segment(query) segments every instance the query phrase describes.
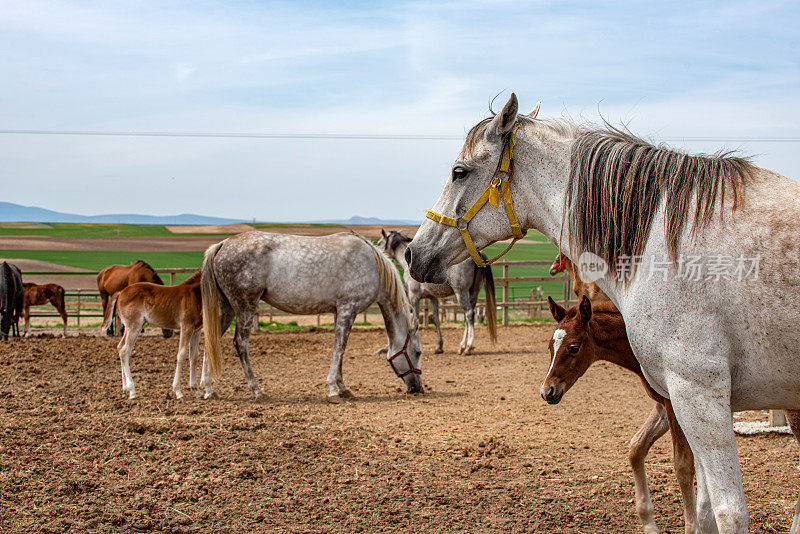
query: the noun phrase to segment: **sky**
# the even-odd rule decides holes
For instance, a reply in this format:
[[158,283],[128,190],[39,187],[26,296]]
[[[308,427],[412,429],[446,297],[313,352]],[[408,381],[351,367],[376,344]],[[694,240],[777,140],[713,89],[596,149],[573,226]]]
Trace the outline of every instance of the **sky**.
[[467,129],[486,115],[492,97],[498,109],[514,90],[525,113],[541,100],[540,117],[567,115],[579,122],[598,123],[601,115],[613,123],[625,123],[638,135],[695,152],[738,149],[761,165],[800,180],[800,6],[791,2],[492,2],[281,2],[192,0],[187,2],[0,0],[0,130],[386,135],[441,136],[447,139],[272,139],[0,134],[0,177],[5,201],[88,215],[119,212],[164,215],[187,213],[265,221],[300,221],[368,216],[389,219],[418,219],[437,199]]

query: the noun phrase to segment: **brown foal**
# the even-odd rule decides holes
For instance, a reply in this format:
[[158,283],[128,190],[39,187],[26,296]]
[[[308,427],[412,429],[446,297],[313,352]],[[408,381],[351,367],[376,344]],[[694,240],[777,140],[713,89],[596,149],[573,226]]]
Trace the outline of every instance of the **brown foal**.
[[180,377],[182,361],[188,354],[189,360],[189,379],[190,387],[196,395],[200,396],[196,368],[199,351],[199,341],[202,330],[202,305],[200,283],[200,270],[183,283],[173,286],[166,286],[143,282],[132,284],[124,289],[112,298],[102,329],[106,329],[110,324],[115,310],[119,315],[125,328],[124,334],[118,345],[118,349],[122,370],[123,391],[128,392],[131,399],[137,397],[129,365],[129,360],[136,341],[145,323],[167,330],[180,330],[180,336],[173,390],[178,399],[183,397],[180,387]]
[[48,303],[52,304],[58,312],[62,319],[63,325],[63,337],[67,336],[67,323],[68,317],[65,306],[65,291],[62,286],[53,283],[41,285],[30,283],[23,283],[23,306],[22,313],[25,324],[25,337],[30,336],[30,307],[41,305]]

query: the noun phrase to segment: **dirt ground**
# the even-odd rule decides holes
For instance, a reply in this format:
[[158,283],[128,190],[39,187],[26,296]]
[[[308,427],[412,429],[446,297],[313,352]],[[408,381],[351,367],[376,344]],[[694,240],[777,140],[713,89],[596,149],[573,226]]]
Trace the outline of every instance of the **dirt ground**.
[[[258,403],[247,389],[237,360],[229,356],[217,390],[222,398],[206,402],[189,395],[183,402],[170,397],[177,339],[141,338],[131,363],[140,399],[128,401],[122,392],[115,340],[85,336],[60,339],[44,337],[0,343],[0,532],[138,532],[156,530],[180,532],[488,532],[639,532],[626,445],[652,406],[635,377],[604,363],[594,366],[558,406],[547,406],[537,392],[548,363],[546,344],[552,327],[539,325],[501,328],[498,346],[488,346],[485,328],[477,328],[478,353],[466,357],[454,353],[462,330],[445,328],[445,355],[424,354],[423,367],[427,393],[407,397],[382,356],[373,353],[386,339],[381,329],[353,331],[344,363],[344,377],[358,398],[343,405],[327,405],[324,388],[333,336],[331,331],[260,333],[252,339],[252,361],[266,398]],[[771,435],[738,438],[753,532],[787,532],[798,489],[798,448],[789,436]],[[656,443],[647,465],[659,525],[673,533],[682,532],[680,496],[672,474],[669,439]],[[432,349],[434,332],[422,332],[425,348]]]

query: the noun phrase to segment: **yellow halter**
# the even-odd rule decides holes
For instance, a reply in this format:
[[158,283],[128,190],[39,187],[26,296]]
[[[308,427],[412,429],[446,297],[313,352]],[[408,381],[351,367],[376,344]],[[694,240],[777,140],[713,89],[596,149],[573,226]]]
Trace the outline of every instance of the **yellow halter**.
[[[516,141],[516,133],[522,123],[517,123],[514,127],[509,141],[504,148],[499,166],[490,184],[481,196],[461,218],[454,218],[439,214],[431,210],[426,210],[426,217],[438,223],[457,228],[460,232],[470,255],[478,267],[484,267],[493,263],[508,252],[519,239],[523,238],[526,232],[521,231],[514,209],[509,186],[509,182],[513,176],[513,151]],[[469,233],[468,224],[487,202],[498,208],[501,195],[502,196],[514,239],[502,253],[488,261],[484,262]],[[506,179],[500,178],[500,173],[505,173]]]

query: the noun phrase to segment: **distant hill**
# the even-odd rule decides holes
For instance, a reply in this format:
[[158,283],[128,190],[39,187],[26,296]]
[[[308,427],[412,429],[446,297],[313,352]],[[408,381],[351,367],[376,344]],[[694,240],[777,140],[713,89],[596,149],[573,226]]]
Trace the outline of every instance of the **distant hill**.
[[109,214],[92,216],[64,213],[31,206],[26,206],[5,202],[0,202],[0,222],[16,222],[21,221],[32,222],[89,223],[109,223],[175,225],[187,224],[196,225],[210,225],[242,222],[242,219],[232,219],[213,217],[191,214],[184,214],[169,216],[154,216],[135,214]]
[[[136,214],[110,214],[89,216],[59,212],[32,206],[27,206],[6,202],[0,202],[0,222],[86,223],[176,225],[214,225],[244,222],[253,222],[250,220],[222,218],[191,214],[183,214],[168,216],[155,216]],[[355,216],[348,219],[344,219],[312,221],[295,221],[306,223],[333,224],[366,225],[395,224],[419,225],[420,221],[408,220],[384,220],[373,218]]]

